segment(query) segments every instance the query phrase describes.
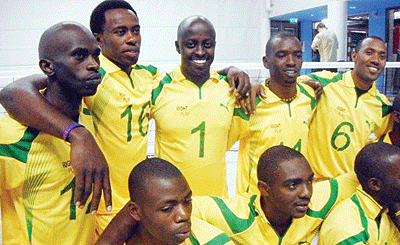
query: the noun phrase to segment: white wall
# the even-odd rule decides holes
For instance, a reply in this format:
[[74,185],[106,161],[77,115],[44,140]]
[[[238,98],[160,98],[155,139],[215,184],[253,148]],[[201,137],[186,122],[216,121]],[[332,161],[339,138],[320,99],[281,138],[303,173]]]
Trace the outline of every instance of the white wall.
[[337,0],[266,0],[267,3],[271,3],[271,7],[272,11],[270,12],[270,16],[271,18],[282,15],[286,14],[314,8],[323,6],[328,4],[330,2],[335,1]]
[[[200,14],[210,19],[217,31],[217,42],[215,62],[257,62],[261,60],[262,53],[260,51],[264,45],[260,40],[260,21],[262,0],[237,0],[233,1],[215,0],[128,0],[137,11],[142,29],[142,44],[140,61],[154,63],[179,62],[179,57],[174,48],[174,42],[176,38],[176,29],[181,20],[189,15]],[[85,1],[77,0],[14,0],[12,1],[0,1],[0,72],[17,67],[27,66],[36,68],[38,60],[37,55],[37,47],[40,36],[45,29],[51,25],[64,20],[78,21],[88,27],[90,14],[93,8],[102,1],[90,0]]]

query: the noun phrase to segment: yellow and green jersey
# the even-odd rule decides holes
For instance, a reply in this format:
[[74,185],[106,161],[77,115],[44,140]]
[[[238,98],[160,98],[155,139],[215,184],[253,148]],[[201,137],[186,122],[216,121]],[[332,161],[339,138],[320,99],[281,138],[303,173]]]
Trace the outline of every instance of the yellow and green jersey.
[[335,204],[349,196],[352,189],[354,193],[357,182],[354,176],[345,178],[324,181],[314,184],[314,190],[307,214],[303,218],[294,219],[288,229],[283,236],[279,236],[264,214],[261,205],[259,196],[246,193],[230,198],[226,199],[215,197],[193,197],[193,206],[192,215],[206,221],[225,232],[236,244],[251,245],[277,245],[310,244],[316,235],[323,220]]
[[[360,188],[357,188],[356,193],[336,206],[328,216],[322,225],[319,237],[319,244],[333,245],[337,244],[344,245],[362,244],[375,245],[400,244],[400,233],[383,208],[369,195]],[[379,226],[377,219],[378,215],[380,217]]]
[[[104,56],[100,56],[102,80],[95,95],[84,99],[85,104],[88,108],[84,108],[82,118],[83,122],[92,121],[94,130],[93,134],[108,163],[112,190],[112,199],[113,209],[110,213],[106,210],[103,197],[99,206],[98,214],[116,214],[125,204],[129,200],[128,183],[128,178],[131,171],[135,165],[146,158],[147,151],[148,131],[151,92],[153,87],[162,76],[155,67],[148,65],[136,64],[129,75],[122,70]],[[87,115],[92,115],[89,119]]]
[[225,77],[220,75],[215,71],[211,69],[209,79],[200,87],[185,78],[178,66],[169,74],[162,79],[158,87],[153,90],[151,102],[153,106],[151,114],[155,121],[156,130],[155,143],[155,156],[169,161],[177,166],[185,176],[195,195],[208,195],[227,196],[226,170],[225,155],[227,145],[228,133],[231,123],[235,101],[234,94],[229,92],[229,85]]
[[0,163],[1,173],[0,177],[1,195],[1,211],[3,244],[83,244],[94,244],[95,237],[94,228],[94,216],[90,215],[90,202],[88,201],[83,209],[77,208],[74,203],[75,179],[70,160],[70,145],[62,140],[29,127],[24,126],[6,115],[0,122]]
[[354,160],[356,155],[362,147],[372,142],[378,141],[390,128],[390,118],[391,106],[389,100],[377,90],[374,84],[368,91],[358,96],[356,90],[352,76],[352,70],[345,73],[332,73],[327,71],[323,71],[304,76],[302,76],[298,79],[315,79],[321,82],[324,86],[324,90],[318,103],[315,114],[310,126],[309,138],[306,151],[306,155],[315,174],[317,179],[322,179],[333,178],[342,174],[354,171]]
[[314,90],[309,86],[302,84],[296,84],[297,96],[291,103],[284,102],[272,92],[263,84],[265,91],[266,99],[256,98],[256,114],[250,116],[243,113],[242,109],[235,108],[232,126],[229,135],[229,146],[239,140],[239,148],[237,178],[237,193],[247,192],[254,194],[258,194],[257,183],[257,169],[258,159],[265,150],[276,145],[283,145],[291,147],[300,152],[304,152],[306,147],[310,121],[314,113],[314,109],[317,104],[314,95]]
[[232,245],[234,244],[227,234],[218,229],[210,224],[202,220],[195,217],[191,217],[191,233],[189,238],[185,240],[182,244],[185,245],[220,245],[227,244]]

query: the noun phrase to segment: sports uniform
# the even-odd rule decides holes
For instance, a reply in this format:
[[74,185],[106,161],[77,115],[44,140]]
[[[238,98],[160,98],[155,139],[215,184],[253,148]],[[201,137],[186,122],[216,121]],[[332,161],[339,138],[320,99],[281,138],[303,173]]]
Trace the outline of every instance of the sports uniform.
[[227,189],[225,155],[227,145],[228,133],[232,118],[235,101],[234,94],[229,92],[229,85],[225,77],[220,76],[216,71],[210,69],[210,78],[200,87],[185,78],[178,65],[171,73],[166,75],[152,93],[152,102],[153,106],[151,114],[155,121],[156,128],[155,145],[155,156],[166,160],[174,164],[182,171],[195,195],[208,195],[227,196]]
[[191,217],[191,233],[189,238],[185,240],[182,244],[185,245],[199,245],[204,244],[211,245],[234,244],[228,235],[227,235],[220,230],[206,222],[202,220],[195,217]]
[[301,218],[293,219],[292,224],[281,238],[267,219],[261,207],[260,197],[256,195],[250,195],[246,193],[227,199],[223,199],[216,197],[193,197],[193,205],[192,216],[200,218],[215,226],[225,232],[235,243],[252,245],[265,244],[277,245],[310,244],[317,232],[323,220],[334,204],[349,196],[350,188],[354,191],[357,181],[348,176],[347,178],[325,181],[315,184],[313,193],[307,214]]
[[[314,90],[306,85],[296,84],[297,96],[291,103],[284,102],[272,92],[263,84],[265,91],[266,99],[257,98],[256,114],[252,115],[245,115],[241,108],[236,108],[234,115],[233,122],[229,136],[229,141],[231,145],[240,139],[238,160],[237,183],[237,193],[248,192],[252,194],[259,193],[257,186],[257,174],[256,172],[258,160],[262,153],[267,149],[276,145],[283,145],[291,147],[300,152],[304,152],[307,144],[307,138],[310,122],[316,106],[316,102],[314,98]],[[269,79],[264,82],[268,83]]]
[[113,210],[109,212],[105,210],[104,200],[102,198],[97,214],[97,220],[99,228],[99,233],[103,230],[111,219],[125,204],[129,200],[128,183],[129,174],[134,166],[146,158],[148,136],[148,128],[150,108],[150,101],[152,88],[162,76],[155,67],[136,64],[129,75],[101,54],[100,58],[102,81],[97,90],[95,95],[84,99],[87,108],[84,109],[84,113],[92,115],[95,137],[98,144],[105,156],[108,163],[112,190],[112,200]]
[[[345,200],[332,210],[322,225],[319,238],[319,244],[327,244],[331,245],[336,244],[369,244],[371,245],[400,244],[400,233],[381,206],[369,195],[360,188],[357,188],[356,192],[352,197]],[[379,227],[376,219],[380,214],[381,215]]]
[[24,126],[6,115],[0,122],[0,163],[2,171],[0,176],[1,190],[1,203],[3,238],[3,244],[93,244],[95,239],[94,226],[94,216],[90,215],[90,205],[88,201],[83,209],[76,208],[74,204],[75,179],[70,160],[70,145],[62,140],[47,134],[42,133],[33,128]]
[[314,117],[310,126],[309,139],[307,146],[306,155],[309,162],[318,180],[329,178],[333,178],[344,173],[354,171],[354,158],[361,148],[369,143],[376,141],[390,129],[390,116],[391,106],[386,96],[380,94],[374,84],[369,90],[360,96],[357,95],[351,71],[344,73],[332,73],[327,71],[323,71],[300,77],[299,79],[316,79],[321,82],[324,87],[324,91],[319,101]]

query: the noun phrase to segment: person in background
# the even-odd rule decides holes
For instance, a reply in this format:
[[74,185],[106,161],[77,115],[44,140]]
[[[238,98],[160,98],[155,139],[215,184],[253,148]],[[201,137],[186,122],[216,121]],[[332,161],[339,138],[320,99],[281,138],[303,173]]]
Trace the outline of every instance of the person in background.
[[332,31],[328,30],[324,23],[323,24],[322,22],[317,25],[317,29],[318,33],[317,34],[314,38],[311,47],[315,52],[317,49],[320,55],[320,62],[333,62],[337,61],[338,40],[335,33]]

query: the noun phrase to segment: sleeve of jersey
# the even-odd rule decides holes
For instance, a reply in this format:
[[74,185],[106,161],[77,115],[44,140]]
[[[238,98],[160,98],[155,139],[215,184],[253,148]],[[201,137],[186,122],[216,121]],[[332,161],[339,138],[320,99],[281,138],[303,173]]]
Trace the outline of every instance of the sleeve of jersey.
[[350,210],[350,212],[347,212],[341,209],[338,209],[331,213],[323,223],[319,234],[318,243],[320,245],[346,245],[365,244],[366,240],[362,236],[363,228],[356,226],[353,221],[360,217],[353,217],[352,213],[356,214],[358,210]]
[[250,116],[245,114],[241,108],[237,106],[234,110],[234,114],[232,118],[232,121],[231,126],[228,135],[228,141],[227,150],[228,150],[238,141],[243,139],[244,138],[249,137],[249,124]]
[[382,123],[383,124],[379,125],[379,129],[375,132],[376,137],[376,141],[380,141],[383,136],[384,138],[384,135],[388,135],[388,133],[392,130],[393,126],[393,121],[392,108],[388,101],[387,102],[381,99],[382,103]]
[[[194,235],[199,244],[217,244],[221,245],[225,244],[229,245],[234,244],[227,234],[223,232],[223,231],[212,225],[196,217],[192,217],[192,233],[194,233]],[[197,243],[192,243],[195,244]]]

